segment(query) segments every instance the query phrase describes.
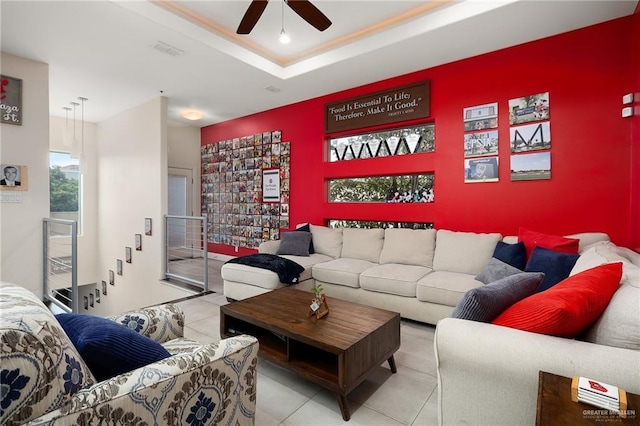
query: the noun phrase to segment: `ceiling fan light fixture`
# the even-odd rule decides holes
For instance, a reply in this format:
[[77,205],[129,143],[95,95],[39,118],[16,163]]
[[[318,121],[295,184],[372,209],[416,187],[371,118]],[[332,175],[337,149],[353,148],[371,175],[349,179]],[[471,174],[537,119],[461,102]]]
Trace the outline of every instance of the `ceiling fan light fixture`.
[[285,32],[284,28],[282,28],[279,38],[280,43],[285,44],[286,44],[290,43],[291,39],[287,33]]

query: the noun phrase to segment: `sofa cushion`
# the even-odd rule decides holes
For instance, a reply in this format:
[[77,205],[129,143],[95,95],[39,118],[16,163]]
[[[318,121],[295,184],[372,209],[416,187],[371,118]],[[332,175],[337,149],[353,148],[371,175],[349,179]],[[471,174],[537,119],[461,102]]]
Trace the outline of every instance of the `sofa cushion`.
[[322,254],[335,258],[339,258],[342,250],[342,228],[338,228],[336,229],[310,224],[310,228],[312,233],[312,240],[315,252],[321,254]]
[[535,247],[525,269],[526,272],[544,272],[545,276],[540,286],[537,291],[540,292],[550,288],[568,277],[577,260],[580,256],[576,254],[568,254],[546,249],[539,247]]
[[433,271],[422,278],[417,282],[416,293],[417,300],[455,307],[467,291],[473,288],[478,287],[483,285],[483,283],[474,279],[474,275],[443,271]]
[[147,337],[139,334],[128,327],[105,318],[90,315],[74,314],[58,314],[56,317],[94,375],[97,380],[101,381],[169,357],[169,352],[158,343]]
[[563,337],[575,337],[592,324],[603,312],[618,287],[622,274],[622,262],[603,265],[590,269],[568,278],[555,286],[543,292],[539,292],[516,303],[502,313],[494,320],[492,324],[514,328],[526,331]]
[[424,267],[412,265],[390,264],[385,264],[371,267],[360,274],[360,287],[367,290],[409,297],[415,297],[417,281],[429,273],[432,269]]
[[311,232],[299,231],[291,231],[287,232],[283,232],[281,236],[281,241],[276,255],[285,255],[308,256],[310,255],[309,248],[312,237]]
[[364,260],[375,263],[379,263],[381,253],[385,235],[384,230],[379,228],[373,229],[343,228],[342,233],[342,249],[340,257]]
[[489,261],[493,255],[497,242],[501,240],[501,235],[497,233],[486,234],[463,232],[456,232],[445,230],[437,230],[436,245],[433,264],[434,271],[441,271],[456,272],[466,274],[478,275]]
[[[307,232],[311,232],[310,225],[311,224],[307,223],[302,225],[298,225],[293,231]],[[313,244],[313,243],[312,239],[309,244],[309,254],[314,254],[315,252]]]
[[0,411],[0,424],[22,424],[47,412],[61,407],[70,401],[71,397],[80,390],[94,384],[95,379],[73,344],[51,312],[38,297],[23,287],[7,283],[0,283],[0,363],[2,391],[2,403]]
[[525,228],[521,227],[518,233],[518,241],[524,243],[527,253],[527,257],[530,257],[533,251],[536,246],[551,250],[570,254],[574,254],[578,253],[580,240],[576,238],[570,238],[559,236],[551,235],[529,230]]
[[501,241],[500,240],[497,244],[493,254],[493,257],[502,261],[522,271],[526,267],[527,256],[525,247],[523,242],[518,242],[511,244]]
[[636,350],[640,350],[640,323],[638,317],[640,310],[640,255],[632,250],[617,246],[609,242],[602,242],[593,245],[582,254],[571,272],[572,276],[592,267],[611,262],[623,261],[623,274],[620,285],[602,314],[598,319],[580,338],[585,341],[593,343]]
[[507,308],[520,300],[533,294],[541,283],[544,276],[544,273],[517,273],[519,274],[510,275],[489,284],[469,290],[460,301],[454,310],[451,316],[455,318],[484,322],[491,322]]
[[486,264],[481,273],[475,277],[475,279],[484,283],[488,284],[509,276],[522,273],[523,271],[519,269],[514,267],[509,264],[495,258],[492,258],[487,265]]
[[358,259],[340,258],[331,261],[314,265],[312,269],[312,275],[315,280],[327,283],[347,286],[359,289],[360,285],[359,279],[362,272],[376,265],[371,262]]
[[417,230],[401,228],[385,228],[384,242],[380,258],[380,264],[386,264],[393,263],[398,264],[413,265],[431,268],[433,265],[433,258],[435,249],[436,233],[434,229]]

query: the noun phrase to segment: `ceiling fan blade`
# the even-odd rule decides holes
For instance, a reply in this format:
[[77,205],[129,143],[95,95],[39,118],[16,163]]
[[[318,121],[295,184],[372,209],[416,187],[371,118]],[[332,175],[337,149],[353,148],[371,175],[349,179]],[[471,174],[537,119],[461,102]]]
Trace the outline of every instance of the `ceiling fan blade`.
[[250,4],[241,21],[236,32],[238,34],[249,34],[252,30],[263,13],[267,5],[268,0],[252,0],[252,3]]
[[308,0],[287,0],[286,3],[292,9],[301,17],[310,24],[320,31],[326,30],[332,23],[323,13]]

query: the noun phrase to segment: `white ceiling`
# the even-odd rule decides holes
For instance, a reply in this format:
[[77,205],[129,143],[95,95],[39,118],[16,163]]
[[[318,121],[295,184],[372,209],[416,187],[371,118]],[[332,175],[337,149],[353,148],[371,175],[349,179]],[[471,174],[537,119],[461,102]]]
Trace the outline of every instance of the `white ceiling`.
[[[79,97],[86,97],[85,120],[98,122],[161,95],[168,97],[169,121],[200,127],[499,49],[631,14],[637,6],[637,0],[574,0],[566,1],[510,0],[423,1],[311,0],[334,24],[322,33],[303,21],[288,7],[284,7],[284,28],[293,37],[290,45],[281,45],[277,40],[282,24],[282,0],[271,0],[250,36],[238,36],[234,32],[251,0],[215,1],[56,1],[0,0],[2,52],[50,64],[50,107],[52,116],[65,116],[64,108]],[[204,119],[193,123],[180,117],[181,111],[195,108],[205,114]],[[152,48],[160,41],[185,52],[179,56],[170,56]],[[269,85],[281,90],[276,93],[266,90]]]

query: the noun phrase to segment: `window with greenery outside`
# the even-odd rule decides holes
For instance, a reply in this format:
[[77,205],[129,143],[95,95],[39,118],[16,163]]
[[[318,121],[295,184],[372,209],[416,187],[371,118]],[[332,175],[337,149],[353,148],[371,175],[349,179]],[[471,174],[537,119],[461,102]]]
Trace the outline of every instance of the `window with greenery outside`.
[[434,173],[426,174],[397,175],[387,176],[375,176],[329,180],[329,202],[379,202],[402,203],[427,203],[435,201],[435,196],[433,191]]
[[[79,160],[71,158],[70,154],[54,152],[50,152],[50,167],[49,171],[50,185],[50,217],[59,219],[74,220],[78,222],[78,233],[80,233],[80,211],[79,207],[80,191],[80,179]],[[61,231],[64,228],[52,226],[52,234],[63,233],[67,233]],[[55,231],[59,228],[60,232]]]

